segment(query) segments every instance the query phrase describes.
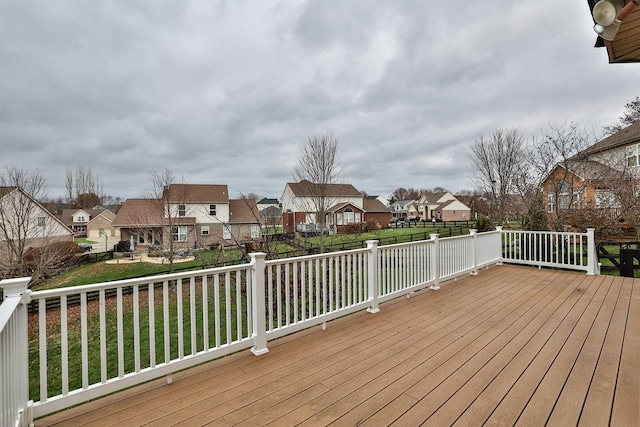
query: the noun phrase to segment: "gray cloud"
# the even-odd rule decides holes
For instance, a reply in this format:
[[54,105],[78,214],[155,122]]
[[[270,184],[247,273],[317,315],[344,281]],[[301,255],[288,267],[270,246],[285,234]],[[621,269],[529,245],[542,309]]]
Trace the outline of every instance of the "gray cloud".
[[285,183],[291,180],[298,149],[310,135],[331,132],[340,139],[346,180],[367,193],[387,195],[398,187],[445,187],[455,190],[472,188],[467,153],[473,140],[502,126],[532,133],[552,122],[579,121],[598,129],[617,120],[626,101],[635,98],[637,65],[608,65],[605,50],[592,48],[595,38],[586,4],[562,3],[550,0],[514,3],[503,0],[462,4],[411,0],[352,2],[325,0],[259,2],[255,0],[186,1],[173,4],[143,0],[98,2],[11,0],[0,3],[0,140],[3,148],[2,163],[28,169],[38,168],[46,175],[52,197],[64,195],[65,170],[91,166],[100,177],[108,194],[125,198],[140,196],[148,185],[148,172],[169,168],[190,183],[228,183],[232,195],[252,192],[271,197],[280,196]]

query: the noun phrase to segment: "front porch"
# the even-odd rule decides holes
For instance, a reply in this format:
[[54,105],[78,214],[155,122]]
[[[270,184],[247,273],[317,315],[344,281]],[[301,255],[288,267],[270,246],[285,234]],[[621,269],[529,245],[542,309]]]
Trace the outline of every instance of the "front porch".
[[186,425],[324,425],[334,422],[338,425],[435,425],[547,425],[554,426],[585,425],[640,426],[640,377],[637,370],[640,357],[640,289],[634,279],[512,266],[495,266],[444,284],[438,292],[426,289],[381,304],[377,315],[361,311],[329,322],[325,331],[319,325],[270,342],[269,352],[257,358],[248,349],[173,375],[171,385],[162,378],[35,421],[36,426],[75,425]]

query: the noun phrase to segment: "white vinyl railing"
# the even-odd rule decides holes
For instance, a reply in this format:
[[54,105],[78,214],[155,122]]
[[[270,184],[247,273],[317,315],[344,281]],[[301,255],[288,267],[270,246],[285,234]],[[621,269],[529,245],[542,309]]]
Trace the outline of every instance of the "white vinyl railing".
[[33,419],[31,411],[32,402],[28,398],[29,373],[28,368],[28,356],[27,305],[29,301],[26,291],[30,278],[4,279],[0,284],[3,289],[4,299],[0,307],[0,426],[27,426]]
[[[585,248],[595,253],[592,229],[586,233],[539,233],[498,231],[441,239],[435,233],[430,240],[377,247],[377,241],[367,241],[368,248],[301,257],[266,261],[263,253],[252,253],[250,264],[33,292],[27,290],[28,278],[0,281],[6,299],[0,307],[0,384],[2,388],[0,425],[18,425],[59,410],[164,375],[171,381],[171,373],[249,347],[256,356],[268,352],[269,340],[364,309],[372,313],[379,311],[378,303],[428,287],[437,291],[441,282],[466,274],[476,274],[481,267],[503,262],[582,269],[593,275],[595,268],[580,255]],[[30,342],[32,376],[36,379],[34,403],[28,401],[27,353]],[[29,301],[38,309],[33,320],[37,326],[28,337],[26,306]]]
[[34,405],[34,416],[38,416],[191,366],[249,347],[253,344],[252,314],[249,308],[253,306],[251,284],[252,264],[102,283],[98,284],[32,292],[31,299],[38,309],[38,332],[36,336],[39,372],[39,399]]
[[504,262],[557,268],[583,270],[591,274],[599,274],[599,266],[595,249],[594,230],[590,228],[587,233],[532,231],[521,231],[507,230],[501,231],[502,235],[503,252],[502,256]]

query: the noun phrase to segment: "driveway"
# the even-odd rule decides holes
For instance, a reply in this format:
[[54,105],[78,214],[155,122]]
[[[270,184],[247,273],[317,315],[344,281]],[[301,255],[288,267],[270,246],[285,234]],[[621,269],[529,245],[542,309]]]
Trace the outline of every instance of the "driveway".
[[115,236],[107,236],[106,241],[106,248],[105,245],[105,238],[106,237],[102,236],[98,238],[93,237],[86,240],[92,244],[92,250],[88,253],[101,253],[113,250],[114,245],[118,243],[120,239]]

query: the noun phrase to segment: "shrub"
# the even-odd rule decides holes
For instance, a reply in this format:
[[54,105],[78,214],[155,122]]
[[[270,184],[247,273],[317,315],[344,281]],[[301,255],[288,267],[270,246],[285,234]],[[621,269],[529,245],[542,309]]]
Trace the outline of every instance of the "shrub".
[[492,231],[493,229],[493,225],[490,219],[486,216],[480,215],[482,216],[479,216],[476,222],[476,229],[480,232]]
[[45,278],[52,276],[75,266],[83,264],[85,261],[84,257],[76,256],[85,252],[84,248],[73,242],[56,242],[40,247],[34,247],[27,249],[23,257],[24,268],[32,274],[32,284],[36,283]]
[[365,224],[364,231],[372,231],[379,230],[383,227],[376,221],[369,221]]
[[366,224],[362,223],[350,223],[352,224],[348,224],[341,227],[340,231],[347,234],[353,234],[365,232]]

